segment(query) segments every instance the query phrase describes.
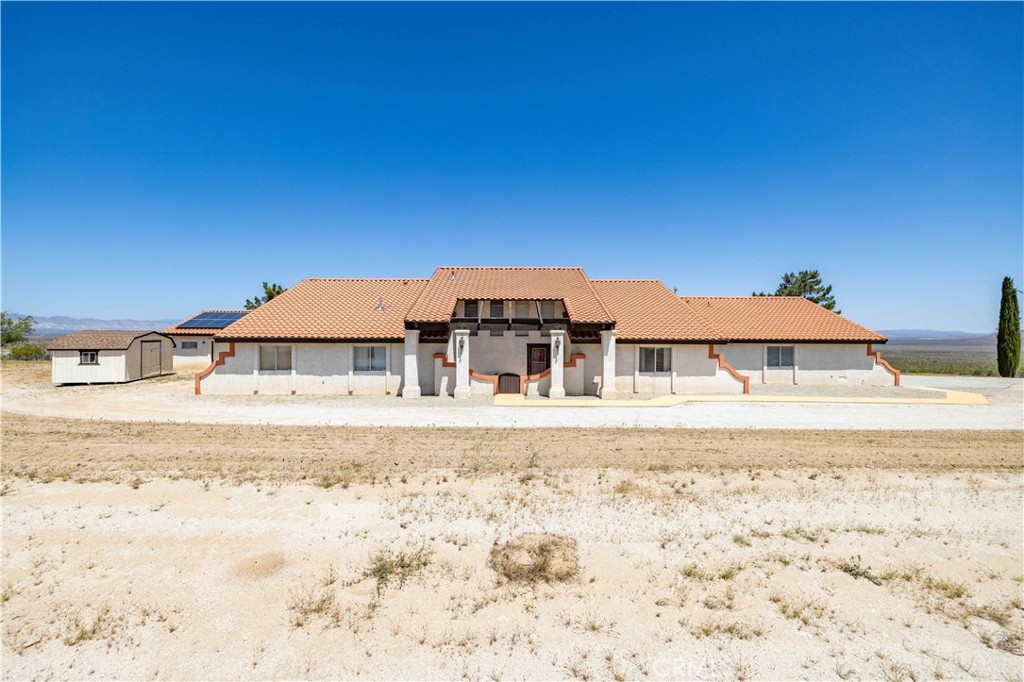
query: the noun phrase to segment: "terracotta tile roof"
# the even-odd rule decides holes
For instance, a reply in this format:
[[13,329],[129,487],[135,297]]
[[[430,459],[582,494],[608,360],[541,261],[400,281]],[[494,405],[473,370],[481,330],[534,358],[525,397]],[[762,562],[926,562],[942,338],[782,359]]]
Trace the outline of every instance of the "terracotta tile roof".
[[[346,279],[312,278],[300,282],[215,335],[219,339],[287,339],[291,340],[404,339],[404,321],[409,308],[426,286],[426,279]],[[378,302],[382,303],[383,311],[378,310]]]
[[802,297],[705,297],[683,296],[682,300],[693,310],[719,329],[732,341],[819,341],[886,342],[884,337]]
[[204,313],[246,313],[246,309],[205,309],[198,312],[176,324],[164,330],[163,334],[186,335],[212,335],[221,330],[221,328],[179,328],[180,325]]
[[724,337],[715,327],[680,301],[678,297],[659,280],[606,280],[594,279],[592,284],[609,310],[616,319],[616,338],[621,341],[723,341]]
[[56,338],[47,346],[47,350],[120,350],[127,349],[135,339],[151,334],[159,334],[159,332],[142,330],[84,330]]
[[416,322],[444,322],[449,321],[458,299],[501,300],[562,300],[570,321],[577,323],[611,323],[615,320],[602,303],[583,270],[577,267],[440,267],[433,274],[419,299],[409,312],[407,319]]

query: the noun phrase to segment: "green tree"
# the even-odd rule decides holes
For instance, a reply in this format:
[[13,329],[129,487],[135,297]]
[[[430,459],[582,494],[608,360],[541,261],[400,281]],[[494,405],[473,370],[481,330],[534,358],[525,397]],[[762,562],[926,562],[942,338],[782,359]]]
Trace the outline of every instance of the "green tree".
[[30,316],[26,316],[22,317],[16,321],[5,312],[0,312],[0,345],[6,346],[24,342],[28,336],[32,334],[34,330],[34,319]]
[[1021,337],[1020,314],[1017,293],[1013,279],[1006,276],[1003,281],[997,337],[997,361],[999,374],[1003,377],[1015,377],[1020,365]]
[[802,296],[840,315],[842,311],[835,308],[836,302],[832,292],[832,286],[823,284],[819,271],[814,270],[796,272],[784,274],[778,287],[774,294],[768,294],[764,292],[753,292],[753,296]]
[[246,310],[254,310],[270,300],[283,293],[286,289],[275,283],[269,285],[265,280],[262,284],[263,294],[252,299],[247,299],[244,306]]

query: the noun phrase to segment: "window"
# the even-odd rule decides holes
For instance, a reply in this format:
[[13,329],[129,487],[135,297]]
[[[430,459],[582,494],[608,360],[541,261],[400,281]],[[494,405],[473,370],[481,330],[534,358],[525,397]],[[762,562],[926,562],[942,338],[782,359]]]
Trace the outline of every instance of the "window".
[[291,346],[260,346],[260,371],[290,371],[292,367]]
[[540,304],[541,317],[545,320],[552,320],[555,316],[555,301],[542,301]]
[[358,372],[384,372],[386,369],[386,346],[356,346],[354,349],[354,370]]
[[490,301],[490,317],[499,319],[504,317],[504,301]]
[[531,310],[531,302],[527,301],[515,301],[515,318],[530,318],[536,316]]
[[489,336],[493,337],[500,337],[504,336],[504,330],[490,330]]
[[198,349],[198,341],[181,341],[181,348],[184,350],[193,350]]
[[651,372],[667,372],[671,370],[671,348],[667,347],[642,347],[640,350],[640,372],[650,373]]
[[767,366],[770,368],[792,368],[794,365],[794,346],[767,346]]
[[98,364],[98,353],[95,351],[80,351],[80,364]]
[[464,306],[464,316],[468,318],[477,318],[479,315],[479,301],[465,301]]

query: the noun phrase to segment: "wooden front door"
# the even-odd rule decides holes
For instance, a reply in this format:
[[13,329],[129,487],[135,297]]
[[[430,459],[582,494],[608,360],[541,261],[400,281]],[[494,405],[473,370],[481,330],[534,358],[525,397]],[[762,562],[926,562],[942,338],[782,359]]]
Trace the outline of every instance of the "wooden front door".
[[532,375],[541,373],[550,367],[549,345],[544,344],[528,344],[527,348],[528,356],[528,374]]

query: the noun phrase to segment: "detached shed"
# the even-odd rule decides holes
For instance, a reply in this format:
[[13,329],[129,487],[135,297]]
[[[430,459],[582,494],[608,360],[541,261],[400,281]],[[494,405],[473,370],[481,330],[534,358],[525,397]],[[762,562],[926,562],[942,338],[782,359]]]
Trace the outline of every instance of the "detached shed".
[[56,339],[48,346],[52,359],[52,383],[59,384],[123,383],[172,372],[174,342],[169,336],[153,331],[97,331],[76,332]]

